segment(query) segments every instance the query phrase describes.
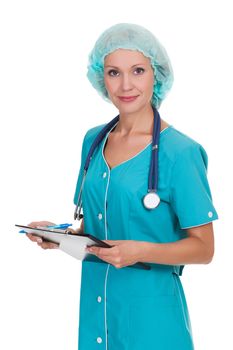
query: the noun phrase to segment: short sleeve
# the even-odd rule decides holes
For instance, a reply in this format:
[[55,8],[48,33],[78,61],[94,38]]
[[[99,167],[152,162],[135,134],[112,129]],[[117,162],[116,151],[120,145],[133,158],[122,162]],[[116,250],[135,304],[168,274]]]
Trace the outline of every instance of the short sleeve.
[[171,172],[170,191],[170,203],[178,219],[182,229],[203,225],[219,218],[213,204],[211,192],[207,177],[208,157],[204,148],[200,144],[196,143],[187,147],[177,156]]
[[81,164],[79,170],[76,186],[74,197],[73,201],[75,205],[77,205],[78,197],[81,186],[82,181],[83,177],[84,168],[86,155],[85,149],[86,147],[86,140],[87,132],[83,140],[81,154]]

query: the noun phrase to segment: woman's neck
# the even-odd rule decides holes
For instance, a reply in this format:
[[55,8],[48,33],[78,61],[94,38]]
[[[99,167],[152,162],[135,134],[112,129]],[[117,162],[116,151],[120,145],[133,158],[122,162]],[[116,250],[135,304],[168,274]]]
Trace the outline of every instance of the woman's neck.
[[[119,121],[117,125],[114,129],[114,133],[118,133],[120,137],[121,136],[127,136],[139,134],[150,134],[150,136],[153,132],[154,120],[154,113],[152,107],[149,105],[144,108],[132,113],[128,113],[120,112]],[[169,125],[168,123],[161,119],[161,131]]]

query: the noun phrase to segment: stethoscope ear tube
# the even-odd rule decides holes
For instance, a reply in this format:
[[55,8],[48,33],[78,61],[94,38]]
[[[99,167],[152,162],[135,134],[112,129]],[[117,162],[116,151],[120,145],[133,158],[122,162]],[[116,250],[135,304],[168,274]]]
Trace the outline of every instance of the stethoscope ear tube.
[[87,171],[87,170],[84,169],[84,171],[81,185],[77,201],[77,204],[75,208],[74,215],[74,220],[78,219],[79,220],[84,217],[83,216],[81,213],[82,203],[82,192],[85,179]]
[[149,173],[148,188],[148,192],[154,191],[155,192],[157,191],[158,181],[158,155],[159,141],[161,124],[160,117],[159,113],[156,108],[153,108],[154,112],[154,122],[153,135],[152,146],[151,161]]
[[97,135],[92,144],[89,151],[85,162],[84,169],[87,172],[90,162],[92,156],[99,143],[101,142],[106,135],[108,131],[110,131],[113,126],[119,121],[119,115],[118,115],[110,121]]
[[158,183],[158,160],[159,142],[161,123],[160,117],[159,113],[156,108],[153,108],[154,112],[154,121],[153,136],[152,147],[151,160],[149,173],[148,186],[148,192],[143,198],[143,203],[145,208],[151,210],[151,209],[155,209],[159,204],[160,203],[160,199],[157,193],[156,194]]

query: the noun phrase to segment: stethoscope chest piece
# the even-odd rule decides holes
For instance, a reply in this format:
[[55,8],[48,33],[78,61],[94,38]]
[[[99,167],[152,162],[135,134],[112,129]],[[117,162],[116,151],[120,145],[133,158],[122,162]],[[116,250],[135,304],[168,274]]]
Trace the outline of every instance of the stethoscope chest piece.
[[160,201],[160,197],[154,192],[150,192],[148,193],[144,196],[143,201],[145,208],[150,209],[154,209],[159,205]]

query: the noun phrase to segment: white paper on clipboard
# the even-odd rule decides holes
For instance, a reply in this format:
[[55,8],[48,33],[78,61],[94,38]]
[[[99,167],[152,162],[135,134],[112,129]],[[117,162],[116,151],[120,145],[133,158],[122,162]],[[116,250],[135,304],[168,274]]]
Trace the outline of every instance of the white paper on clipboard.
[[[26,226],[18,225],[14,225],[20,228],[27,233],[30,233],[45,239],[51,242],[59,244],[59,249],[79,260],[83,260],[89,254],[85,250],[86,246],[99,245],[97,240],[94,236],[92,240],[91,235],[83,235],[75,234],[73,235],[64,233],[63,234],[64,230],[46,230],[37,228],[33,228]],[[101,243],[101,241],[98,242]]]

